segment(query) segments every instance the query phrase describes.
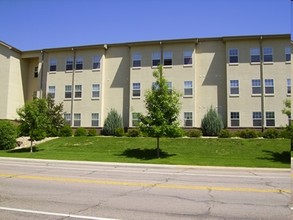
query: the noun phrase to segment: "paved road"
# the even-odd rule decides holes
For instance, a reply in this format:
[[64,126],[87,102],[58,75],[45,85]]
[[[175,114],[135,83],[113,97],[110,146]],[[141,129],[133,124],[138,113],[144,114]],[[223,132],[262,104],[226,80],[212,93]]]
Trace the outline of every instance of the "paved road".
[[291,196],[290,169],[249,169],[227,168],[175,166],[137,165],[95,163],[63,162],[43,160],[11,159],[0,158],[0,213],[1,219],[88,219],[105,220],[112,219],[135,220],[216,219],[266,219],[279,220],[290,219],[290,202]]

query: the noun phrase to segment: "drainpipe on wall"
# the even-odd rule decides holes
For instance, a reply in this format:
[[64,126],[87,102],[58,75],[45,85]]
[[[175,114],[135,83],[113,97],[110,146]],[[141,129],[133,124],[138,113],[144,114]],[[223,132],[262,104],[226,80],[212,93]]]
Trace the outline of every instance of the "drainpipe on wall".
[[261,109],[262,121],[261,125],[262,129],[263,132],[265,128],[265,104],[264,93],[265,95],[264,81],[263,64],[263,47],[262,42],[263,38],[261,35],[260,40],[260,73],[261,89]]
[[72,75],[72,90],[71,105],[71,126],[73,126],[74,108],[74,97],[75,87],[74,89],[75,83],[75,70],[76,54],[76,50],[75,52],[74,48],[72,48],[73,54]]
[[44,93],[43,88],[43,82],[44,68],[44,59],[45,53],[42,49],[41,51],[42,57],[41,56],[41,61],[40,76],[41,74],[40,79],[40,88],[42,95],[41,93],[42,98]]

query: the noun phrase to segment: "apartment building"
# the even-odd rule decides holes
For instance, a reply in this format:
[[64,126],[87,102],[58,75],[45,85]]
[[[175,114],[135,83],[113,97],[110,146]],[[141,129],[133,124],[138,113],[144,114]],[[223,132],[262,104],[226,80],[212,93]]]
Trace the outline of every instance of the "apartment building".
[[0,119],[17,119],[16,109],[36,97],[43,97],[49,94],[54,98],[56,103],[63,102],[65,111],[64,118],[72,127],[102,127],[109,111],[114,108],[122,115],[125,127],[136,127],[139,121],[137,113],[145,113],[144,95],[146,91],[150,90],[155,80],[152,74],[158,64],[162,64],[164,73],[170,89],[178,91],[181,95],[180,100],[182,105],[179,119],[182,127],[187,128],[200,127],[202,119],[211,106],[215,107],[223,120],[225,127],[232,128],[254,128],[281,127],[288,124],[288,117],[282,113],[284,99],[291,98],[291,83],[292,67],[291,62],[292,46],[289,34],[281,35],[247,36],[185,39],[109,44],[47,49],[30,51],[21,51],[0,41],[0,92],[1,90]]

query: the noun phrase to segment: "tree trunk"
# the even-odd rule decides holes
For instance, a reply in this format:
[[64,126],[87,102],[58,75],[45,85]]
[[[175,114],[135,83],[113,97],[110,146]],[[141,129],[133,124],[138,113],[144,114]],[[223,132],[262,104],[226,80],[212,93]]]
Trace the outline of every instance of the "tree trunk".
[[159,137],[157,137],[157,157],[160,158],[160,152],[159,141]]
[[33,141],[31,137],[31,142],[30,151],[32,154],[33,150]]

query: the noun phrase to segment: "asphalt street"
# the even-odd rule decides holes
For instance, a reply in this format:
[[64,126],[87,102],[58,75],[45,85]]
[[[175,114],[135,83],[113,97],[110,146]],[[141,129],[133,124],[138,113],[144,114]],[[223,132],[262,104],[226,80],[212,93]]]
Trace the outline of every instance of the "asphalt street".
[[58,220],[63,219],[84,219],[107,220],[111,219],[136,220],[215,219],[263,219],[282,220],[291,219],[291,180],[290,169],[256,169],[213,167],[176,166],[129,164],[80,162],[64,162],[60,161],[0,158],[0,219],[19,219],[23,220],[42,219]]

